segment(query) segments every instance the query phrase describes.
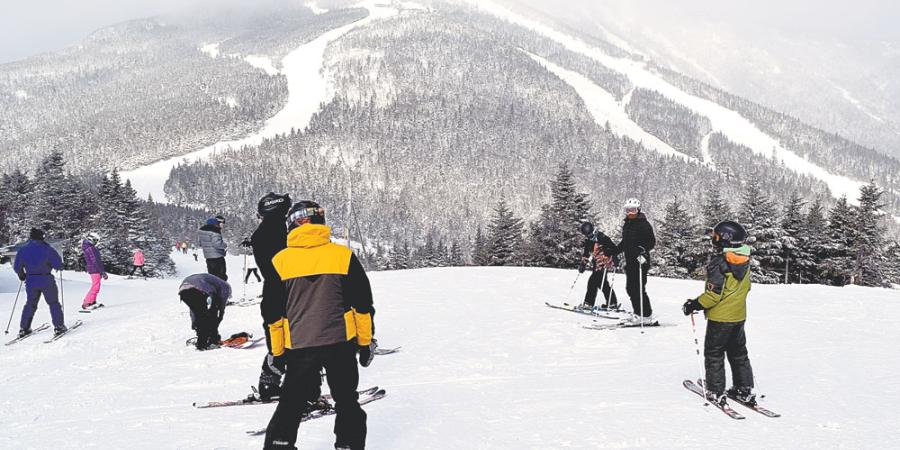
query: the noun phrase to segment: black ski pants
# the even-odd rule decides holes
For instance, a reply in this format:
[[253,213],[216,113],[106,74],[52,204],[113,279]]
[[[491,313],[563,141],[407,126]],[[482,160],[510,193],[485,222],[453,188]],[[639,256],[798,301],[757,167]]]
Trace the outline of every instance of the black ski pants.
[[224,316],[224,301],[214,298],[209,302],[206,300],[209,298],[208,294],[197,289],[187,289],[179,293],[180,298],[189,308],[191,312],[192,324],[192,328],[197,332],[197,342],[196,347],[199,349],[205,349],[214,344],[218,344],[221,339],[218,331],[218,327]]
[[208,273],[214,275],[218,277],[224,281],[227,281],[227,277],[226,262],[224,256],[219,258],[212,258],[206,259]]
[[597,295],[599,289],[602,293],[603,297],[603,304],[607,304],[607,299],[609,300],[609,304],[607,306],[617,305],[618,303],[615,293],[609,282],[609,278],[606,271],[601,268],[601,269],[593,271],[588,280],[586,294],[585,292],[584,303],[593,307],[595,304]]
[[246,284],[250,278],[251,274],[255,276],[257,282],[261,282],[262,280],[260,276],[257,268],[247,268],[244,280],[244,284]]
[[137,266],[139,265],[133,265],[131,270],[129,274],[129,276],[133,276],[136,270],[140,268],[141,275],[146,278],[146,273],[143,265]]
[[708,321],[707,326],[704,347],[706,378],[708,391],[719,394],[725,392],[726,378],[724,360],[726,356],[731,367],[733,387],[754,387],[753,375],[746,346],[746,338],[744,328],[745,321],[731,323],[725,322]]
[[652,309],[649,298],[646,291],[647,273],[649,269],[649,264],[640,265],[636,260],[627,262],[625,267],[626,281],[626,292],[630,298],[633,309],[633,313],[637,315],[641,315],[641,301],[643,301],[643,317],[649,317],[652,313]]
[[336,412],[334,431],[336,437],[335,446],[348,446],[354,450],[364,450],[367,430],[366,421],[367,416],[358,403],[358,388],[359,376],[356,356],[358,347],[352,341],[332,345],[300,349],[286,350],[287,362],[287,371],[279,403],[268,425],[264,449],[294,449],[297,438],[299,424],[307,408],[307,402],[316,401],[320,395],[319,384],[319,373],[323,367],[326,372],[326,377],[335,406]]

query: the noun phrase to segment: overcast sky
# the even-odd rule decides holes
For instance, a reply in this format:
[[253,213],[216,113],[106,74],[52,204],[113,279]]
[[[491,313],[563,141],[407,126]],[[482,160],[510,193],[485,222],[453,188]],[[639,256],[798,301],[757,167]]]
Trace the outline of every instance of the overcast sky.
[[[537,2],[549,8],[589,8],[592,12],[600,14],[608,3],[626,4],[630,8],[658,16],[657,20],[670,15],[683,19],[694,15],[728,24],[772,27],[783,31],[808,33],[817,37],[840,36],[846,38],[874,39],[900,42],[900,1],[893,0],[552,0],[520,0],[526,2]],[[37,53],[59,49],[76,43],[92,31],[107,25],[125,20],[156,15],[181,9],[186,5],[204,3],[209,0],[4,0],[0,17],[0,63],[20,59]],[[251,4],[260,0],[236,0]],[[302,0],[282,0],[292,4]]]

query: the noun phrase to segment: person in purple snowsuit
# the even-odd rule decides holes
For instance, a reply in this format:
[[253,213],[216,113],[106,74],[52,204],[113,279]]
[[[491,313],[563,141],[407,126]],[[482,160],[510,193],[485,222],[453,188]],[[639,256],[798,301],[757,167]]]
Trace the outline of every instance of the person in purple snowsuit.
[[33,318],[38,306],[39,299],[43,295],[45,301],[49,306],[55,331],[58,334],[66,330],[63,311],[58,300],[58,290],[52,270],[62,270],[63,266],[61,258],[57,251],[44,241],[44,231],[34,228],[30,232],[30,241],[20,250],[15,254],[14,269],[20,280],[25,281],[27,300],[23,310],[20,325],[19,338],[32,333],[31,326]]
[[108,277],[105,271],[100,253],[96,246],[99,240],[99,236],[95,233],[89,233],[83,242],[82,247],[86,264],[87,271],[90,275],[92,284],[83,301],[82,305],[82,309],[88,309],[96,303],[101,284],[101,279],[106,280]]

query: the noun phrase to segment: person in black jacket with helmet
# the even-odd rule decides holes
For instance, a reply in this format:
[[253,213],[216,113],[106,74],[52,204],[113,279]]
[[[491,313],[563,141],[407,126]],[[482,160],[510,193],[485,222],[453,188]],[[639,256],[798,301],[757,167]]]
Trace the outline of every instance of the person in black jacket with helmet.
[[245,240],[241,245],[252,247],[254,259],[264,280],[260,308],[269,351],[263,361],[258,390],[262,400],[270,400],[279,397],[282,377],[285,369],[283,359],[274,357],[272,353],[271,339],[268,326],[281,319],[285,299],[284,286],[273,265],[272,258],[287,246],[287,229],[285,221],[287,213],[291,206],[291,197],[287,194],[277,194],[270,192],[259,200],[257,214],[261,221],[249,240]]
[[622,239],[616,249],[616,254],[624,253],[625,259],[626,290],[631,300],[634,316],[625,320],[630,324],[639,325],[643,322],[644,326],[657,324],[646,290],[647,273],[650,267],[650,258],[649,253],[655,246],[656,241],[653,228],[642,211],[639,199],[631,198],[625,202],[624,207],[626,215],[622,230]]
[[[587,286],[582,309],[594,310],[598,289],[602,292],[604,301],[600,309],[618,310],[617,298],[607,276],[609,269],[613,268],[615,264],[616,245],[608,236],[598,230],[589,222],[584,222],[579,230],[586,236],[583,246],[582,259],[578,267],[579,274],[588,269],[592,270]],[[593,262],[589,261],[593,256]]]

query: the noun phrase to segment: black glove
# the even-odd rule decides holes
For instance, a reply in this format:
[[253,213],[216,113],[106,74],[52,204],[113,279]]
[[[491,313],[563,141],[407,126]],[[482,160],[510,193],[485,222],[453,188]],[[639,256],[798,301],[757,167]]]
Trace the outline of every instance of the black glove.
[[367,346],[358,346],[359,356],[359,362],[362,367],[368,367],[374,359],[375,353],[376,344],[374,340]]
[[20,280],[21,281],[25,281],[26,277],[26,275],[19,272],[18,277]]
[[697,299],[689,299],[682,305],[682,311],[686,317],[696,311],[702,311],[704,308]]
[[240,244],[241,247],[251,247],[251,245],[252,245],[250,240],[245,238]]
[[584,261],[582,260],[578,265],[577,269],[578,269],[579,274],[584,273],[586,269],[586,265]]

